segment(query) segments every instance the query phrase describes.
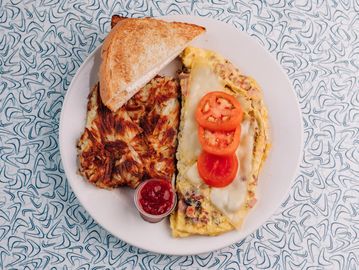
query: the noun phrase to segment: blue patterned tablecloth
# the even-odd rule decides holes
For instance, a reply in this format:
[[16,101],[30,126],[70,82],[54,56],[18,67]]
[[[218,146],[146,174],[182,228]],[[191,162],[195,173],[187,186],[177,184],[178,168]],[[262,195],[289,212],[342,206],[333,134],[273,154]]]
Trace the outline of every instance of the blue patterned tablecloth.
[[[83,1],[44,0],[38,1],[0,0],[0,265],[0,269],[105,269],[109,268],[170,269],[180,268],[240,269],[359,269],[359,23],[359,0],[276,1],[231,1],[213,0],[209,2],[199,1],[121,1],[99,0]],[[62,167],[58,145],[59,117],[65,94],[75,73],[83,61],[103,40],[110,27],[109,21],[112,14],[128,16],[156,16],[174,14],[187,14],[210,17],[226,22],[251,35],[274,56],[288,74],[299,100],[304,122],[304,154],[299,173],[287,198],[273,217],[254,233],[242,241],[216,252],[201,255],[180,257],[159,255],[132,247],[108,233],[94,222],[79,203],[68,184]]]

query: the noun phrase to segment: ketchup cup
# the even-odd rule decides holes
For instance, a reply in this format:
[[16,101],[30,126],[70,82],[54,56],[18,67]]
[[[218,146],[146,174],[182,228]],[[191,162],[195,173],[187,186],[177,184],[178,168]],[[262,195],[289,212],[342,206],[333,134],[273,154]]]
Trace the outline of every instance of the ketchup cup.
[[165,179],[159,179],[155,178],[153,179],[149,179],[140,184],[137,188],[135,192],[134,199],[135,205],[141,216],[144,220],[151,223],[155,223],[159,222],[173,211],[175,207],[177,202],[177,198],[176,193],[170,181]]

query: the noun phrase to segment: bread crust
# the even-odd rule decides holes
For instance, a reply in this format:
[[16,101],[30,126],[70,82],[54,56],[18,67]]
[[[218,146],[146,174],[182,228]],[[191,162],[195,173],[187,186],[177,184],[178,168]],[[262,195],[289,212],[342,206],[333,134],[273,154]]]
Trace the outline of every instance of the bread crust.
[[[113,111],[117,110],[131,98],[147,81],[142,82],[142,85],[136,85],[141,78],[155,69],[174,55],[180,53],[191,40],[205,32],[205,28],[197,25],[178,22],[168,22],[152,18],[121,18],[108,35],[103,44],[101,55],[102,61],[99,74],[100,80],[100,93],[102,101],[107,107]],[[153,78],[149,76],[148,81]]]
[[120,22],[124,20],[124,19],[128,19],[125,17],[123,17],[119,15],[113,15],[111,18],[111,29],[114,28],[115,25]]

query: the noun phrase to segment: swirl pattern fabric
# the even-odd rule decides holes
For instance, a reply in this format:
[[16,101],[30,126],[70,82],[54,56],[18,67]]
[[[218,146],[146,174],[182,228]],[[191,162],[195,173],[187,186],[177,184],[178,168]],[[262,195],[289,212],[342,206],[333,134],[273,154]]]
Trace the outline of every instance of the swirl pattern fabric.
[[[108,0],[74,1],[55,0],[31,1],[0,0],[0,242],[0,269],[132,269],[199,269],[336,269],[359,269],[359,42],[359,0],[277,1],[143,1],[112,1]],[[76,71],[90,53],[102,42],[110,27],[111,14],[135,17],[186,14],[210,17],[226,22],[251,35],[274,56],[285,70],[293,85],[303,114],[304,130],[304,154],[298,175],[287,198],[274,216],[255,232],[242,241],[221,250],[201,255],[180,257],[159,255],[130,246],[102,229],[84,210],[69,187],[62,167],[58,143],[59,118],[65,94]]]

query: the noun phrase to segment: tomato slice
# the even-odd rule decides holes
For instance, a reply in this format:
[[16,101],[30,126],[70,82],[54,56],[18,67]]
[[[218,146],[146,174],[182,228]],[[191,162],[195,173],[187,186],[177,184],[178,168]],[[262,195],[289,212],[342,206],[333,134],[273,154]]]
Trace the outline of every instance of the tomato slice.
[[199,124],[204,127],[211,130],[216,130],[226,131],[233,130],[239,125],[242,120],[243,116],[243,112],[239,101],[235,99],[232,95],[222,92],[214,91],[216,92],[211,92],[202,97],[197,107],[196,114],[196,119]]
[[227,131],[214,131],[198,126],[198,137],[204,151],[212,154],[224,156],[222,155],[229,155],[233,154],[236,150],[240,142],[240,135],[241,129],[239,125],[235,130]]
[[224,156],[219,156],[215,155],[202,151],[198,159],[197,164],[198,172],[200,176],[207,185],[214,187],[224,187],[228,185],[233,181],[236,176],[238,168],[238,160],[236,155]]

